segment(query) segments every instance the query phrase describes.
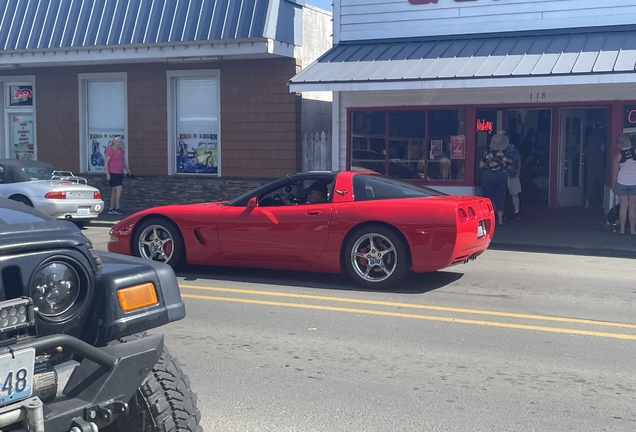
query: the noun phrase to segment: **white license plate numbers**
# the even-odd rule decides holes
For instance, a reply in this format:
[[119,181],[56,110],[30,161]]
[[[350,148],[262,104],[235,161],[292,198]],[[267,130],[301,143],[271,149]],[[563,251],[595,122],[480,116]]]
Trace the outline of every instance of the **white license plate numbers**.
[[79,209],[78,207],[77,214],[79,216],[88,216],[90,213],[90,207],[80,207]]
[[483,222],[479,222],[478,229],[478,238],[481,238],[485,236],[486,232]]
[[26,398],[31,396],[33,388],[32,386],[35,356],[35,348],[29,348],[0,356],[0,405],[2,405]]

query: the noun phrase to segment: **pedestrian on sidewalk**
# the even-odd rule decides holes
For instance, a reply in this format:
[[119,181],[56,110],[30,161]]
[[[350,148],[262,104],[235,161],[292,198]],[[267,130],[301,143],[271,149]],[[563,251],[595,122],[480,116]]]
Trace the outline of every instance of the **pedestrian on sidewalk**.
[[522,165],[522,158],[520,153],[512,143],[509,144],[505,151],[507,155],[512,161],[508,174],[507,184],[508,190],[511,196],[514,209],[514,219],[518,221],[522,221],[520,210],[520,194],[522,191],[520,177]]
[[619,233],[625,234],[627,221],[629,218],[629,227],[631,235],[636,235],[636,149],[634,148],[628,135],[622,133],[616,138],[616,143],[620,150],[615,156],[613,161],[612,180],[612,189],[619,198],[620,211],[619,212]]
[[498,225],[504,225],[504,218],[505,196],[508,184],[508,173],[513,162],[511,158],[504,152],[510,143],[505,131],[499,131],[491,138],[490,149],[483,153],[479,166],[484,170],[482,177],[482,194],[491,200],[494,206],[497,215]]
[[124,141],[120,135],[113,138],[111,145],[105,150],[105,159],[106,177],[112,189],[108,214],[115,215],[123,215],[120,204],[123,185],[124,170],[131,174],[130,170],[125,159],[125,151],[122,145]]

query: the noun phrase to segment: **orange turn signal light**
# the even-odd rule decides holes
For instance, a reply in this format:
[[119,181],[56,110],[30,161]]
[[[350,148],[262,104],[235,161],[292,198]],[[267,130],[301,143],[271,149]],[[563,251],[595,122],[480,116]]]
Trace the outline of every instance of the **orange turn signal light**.
[[146,283],[125,288],[119,289],[117,292],[118,300],[122,311],[127,312],[143,308],[157,304],[158,300],[154,284],[152,283]]

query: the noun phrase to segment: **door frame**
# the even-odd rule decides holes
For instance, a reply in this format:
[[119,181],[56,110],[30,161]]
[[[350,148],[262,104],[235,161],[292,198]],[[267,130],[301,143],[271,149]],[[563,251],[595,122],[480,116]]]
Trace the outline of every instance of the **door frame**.
[[[559,113],[558,166],[557,179],[557,187],[558,207],[582,207],[585,201],[584,194],[585,187],[584,183],[585,179],[585,167],[583,158],[585,135],[585,123],[586,117],[585,108],[560,108]],[[567,118],[580,118],[580,124],[579,173],[579,186],[564,186],[563,182],[565,173],[565,167],[566,159],[565,154],[566,148]]]

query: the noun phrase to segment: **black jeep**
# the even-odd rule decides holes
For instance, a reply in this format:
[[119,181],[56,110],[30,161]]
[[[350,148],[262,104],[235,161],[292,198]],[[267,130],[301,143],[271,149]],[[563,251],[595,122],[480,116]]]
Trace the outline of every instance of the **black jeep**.
[[0,198],[0,430],[95,432],[99,430],[148,431],[201,431],[199,412],[187,378],[176,360],[165,350],[162,334],[146,335],[146,331],[183,318],[185,311],[175,275],[169,266],[135,258],[95,251],[90,242],[73,223],[55,220],[23,204]]

